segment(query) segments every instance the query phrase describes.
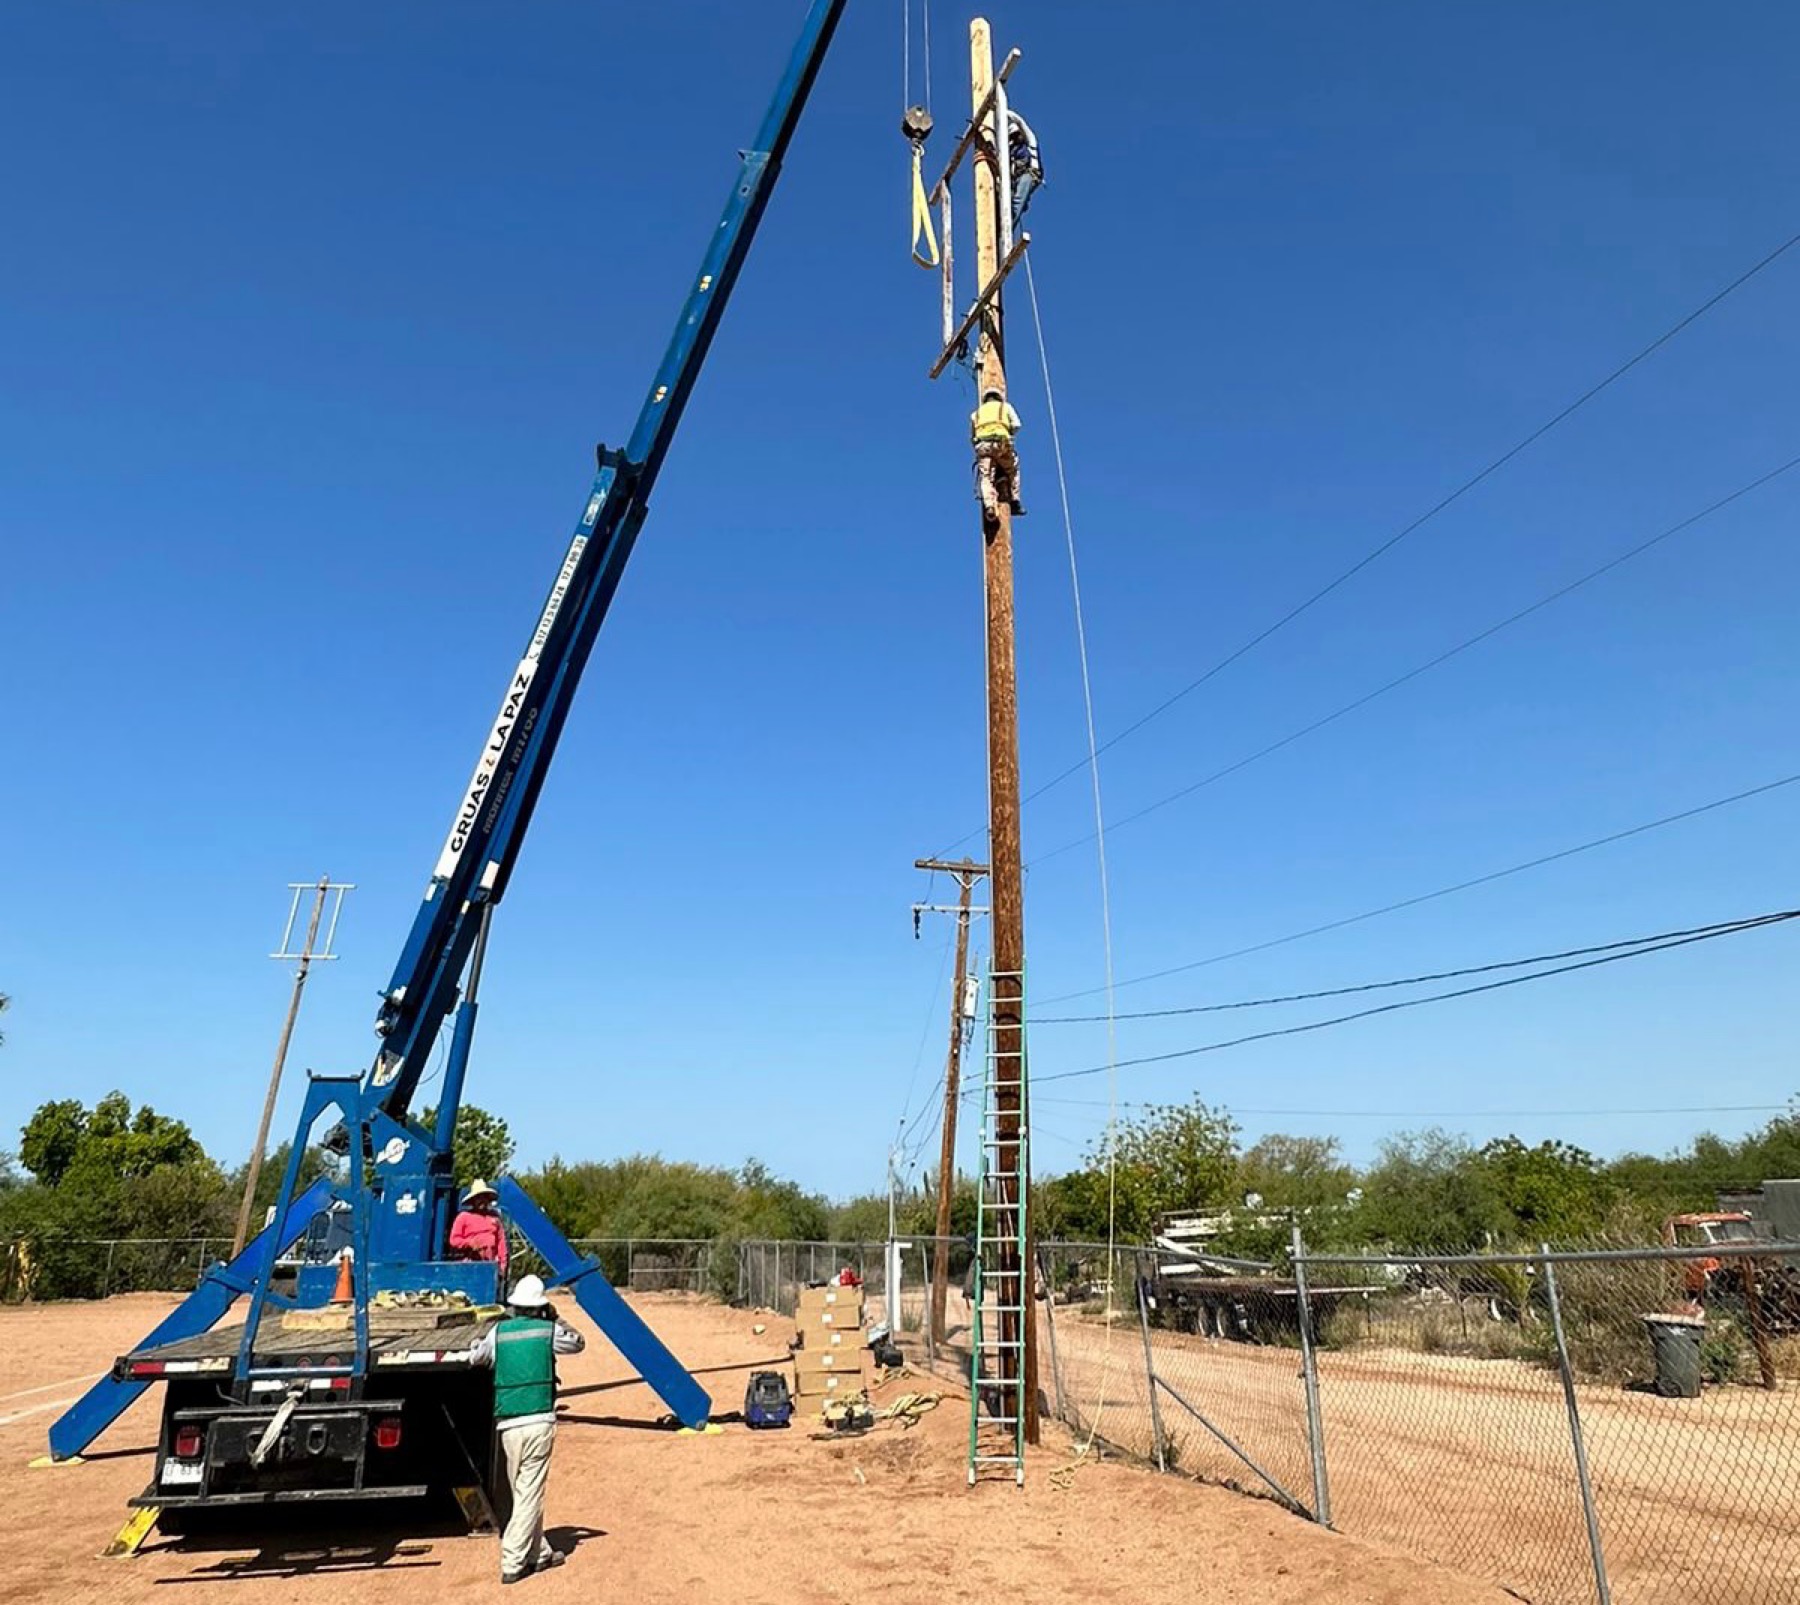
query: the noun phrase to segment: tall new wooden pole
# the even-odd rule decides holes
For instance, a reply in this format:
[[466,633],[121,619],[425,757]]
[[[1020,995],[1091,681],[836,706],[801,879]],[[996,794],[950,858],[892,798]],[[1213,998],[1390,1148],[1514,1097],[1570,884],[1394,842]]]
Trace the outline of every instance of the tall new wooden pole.
[[[1029,1227],[1028,1176],[1021,1164],[1020,1136],[1025,1088],[1023,1012],[1024,946],[1011,508],[1003,494],[982,514],[986,608],[992,938],[992,972],[989,1004],[998,1089],[995,1167],[1001,1200]],[[1025,1311],[1022,1327],[1011,1313],[1001,1322],[998,1379],[1011,1383],[1021,1362],[1026,1442],[1039,1442],[1035,1302],[1027,1268],[1033,1261],[1028,1240],[1019,1259],[1009,1243],[996,1266],[983,1270],[996,1278],[1001,1302]],[[1001,265],[998,163],[1007,159],[1008,134],[991,110],[974,163],[977,284],[984,287],[993,280]],[[1006,395],[1003,294],[997,290],[981,320],[977,354],[979,395]],[[970,29],[972,113],[979,113],[994,84],[990,24],[978,16]]]
[[956,877],[960,889],[953,984],[950,1012],[950,1033],[946,1066],[937,1202],[936,1241],[932,1264],[931,1331],[935,1343],[946,1341],[948,1269],[955,1168],[956,1125],[960,1087],[960,1064],[964,1022],[963,1005],[966,986],[972,891],[975,881],[989,869],[968,859],[956,862],[927,859],[916,861],[916,868],[948,872]]
[[314,901],[285,1021],[281,1032],[254,1146],[248,1162],[244,1192],[240,1207],[230,1259],[236,1259],[248,1241],[253,1205],[289,1045],[312,960],[314,945],[331,882],[322,876],[315,889]]

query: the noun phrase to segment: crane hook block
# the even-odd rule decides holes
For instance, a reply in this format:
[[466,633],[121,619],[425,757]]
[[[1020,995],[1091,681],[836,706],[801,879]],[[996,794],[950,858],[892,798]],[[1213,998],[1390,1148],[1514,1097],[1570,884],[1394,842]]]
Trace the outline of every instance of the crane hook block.
[[916,145],[922,145],[929,135],[933,126],[933,119],[927,110],[922,106],[915,105],[906,109],[902,117],[901,131],[908,140]]

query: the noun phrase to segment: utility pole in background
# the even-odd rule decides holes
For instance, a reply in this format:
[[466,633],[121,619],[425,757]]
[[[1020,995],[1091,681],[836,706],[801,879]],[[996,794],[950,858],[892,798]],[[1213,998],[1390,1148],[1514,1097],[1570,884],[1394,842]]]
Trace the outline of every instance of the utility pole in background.
[[[289,916],[278,951],[268,956],[278,960],[299,960],[286,1019],[282,1029],[254,1145],[248,1161],[246,1180],[230,1257],[234,1260],[242,1251],[249,1237],[252,1211],[288,1049],[311,964],[334,960],[337,956],[331,949],[346,892],[356,889],[352,883],[332,883],[326,875],[314,883],[290,883],[291,899]],[[315,894],[301,952],[288,951],[303,893],[309,889]],[[326,900],[333,891],[337,896],[322,952],[314,949]]]
[[[930,1317],[933,1342],[942,1344],[946,1338],[949,1242],[955,1171],[955,1147],[961,1059],[965,1022],[975,1016],[968,999],[968,954],[973,888],[977,880],[988,873],[988,866],[965,859],[957,862],[923,858],[914,862],[917,869],[951,874],[959,886],[956,940],[937,1191],[936,1242],[933,1255]],[[922,912],[951,912],[935,905],[914,905],[915,932]]]
[[[995,1378],[1008,1388],[1020,1382],[1024,1443],[1039,1442],[1038,1370],[1031,1229],[1024,1010],[1024,942],[1012,539],[1012,520],[1018,504],[1018,463],[1012,436],[1018,422],[1007,400],[1003,284],[1030,242],[1023,232],[1015,238],[1006,83],[1020,56],[1014,49],[995,73],[990,24],[978,16],[970,24],[972,116],[928,202],[940,207],[944,345],[929,372],[934,379],[954,361],[972,355],[979,398],[971,424],[984,556],[992,946],[989,999],[988,1071],[994,1095],[994,1131],[987,1169],[1002,1230],[995,1234],[994,1262],[981,1270],[1000,1310]],[[956,323],[950,182],[966,155],[973,169],[977,295],[967,313]]]

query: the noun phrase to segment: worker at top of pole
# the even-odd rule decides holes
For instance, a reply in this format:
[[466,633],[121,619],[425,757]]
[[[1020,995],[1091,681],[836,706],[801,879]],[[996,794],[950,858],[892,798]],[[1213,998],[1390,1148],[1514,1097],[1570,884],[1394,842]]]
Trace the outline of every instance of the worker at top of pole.
[[473,1346],[472,1361],[494,1370],[495,1417],[511,1495],[511,1510],[501,1539],[501,1583],[515,1583],[534,1573],[562,1565],[567,1557],[550,1545],[543,1533],[544,1502],[555,1437],[556,1356],[579,1353],[586,1347],[583,1335],[560,1320],[538,1275],[522,1276],[507,1297],[507,1317]]
[[1037,138],[1030,126],[1017,112],[1009,107],[1007,136],[1012,198],[1012,230],[1016,234],[1033,193],[1043,183],[1043,170]]
[[508,1245],[505,1224],[497,1210],[498,1194],[485,1180],[477,1178],[471,1184],[451,1225],[448,1238],[449,1257],[496,1263],[503,1281],[507,1273]]

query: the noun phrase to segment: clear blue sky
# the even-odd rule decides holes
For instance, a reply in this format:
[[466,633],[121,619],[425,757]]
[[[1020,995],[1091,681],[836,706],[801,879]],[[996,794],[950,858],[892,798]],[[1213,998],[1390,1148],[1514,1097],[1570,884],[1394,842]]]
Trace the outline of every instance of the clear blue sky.
[[[373,1008],[498,695],[587,490],[594,441],[624,437],[802,4],[230,7],[169,2],[14,8],[0,78],[10,244],[0,256],[0,669],[9,762],[0,987],[14,996],[0,1076],[0,1135],[45,1097],[124,1089],[182,1116],[228,1161],[247,1147],[289,981],[271,950],[290,882],[327,872],[360,885],[301,1021],[283,1117],[302,1071],[364,1064]],[[1129,723],[1442,495],[1799,228],[1791,7],[1589,7],[1010,5],[992,10],[1049,169],[1031,224],[1075,507],[1101,734]],[[926,1094],[942,1055],[942,921],[912,941],[913,857],[945,847],[984,816],[979,573],[962,388],[928,384],[937,286],[907,261],[899,5],[856,3],[842,31],[665,475],[496,929],[470,1096],[511,1120],[523,1161],[644,1151],[733,1164],[752,1154],[833,1194],[877,1184],[897,1117]],[[1381,702],[1111,838],[1118,974],[1128,978],[1429,890],[1796,770],[1794,474]],[[1102,762],[1108,810],[1123,815],[1315,718],[1800,452],[1797,249],[1478,490]],[[1340,1030],[1120,1075],[1120,1095],[1302,1110],[1602,1109],[1779,1103],[1797,1089],[1787,928]],[[1792,902],[1799,787],[1455,898],[1120,994],[1135,1009],[1333,986],[1742,915]],[[1018,531],[1026,784],[1079,758],[1084,742],[1068,579],[1026,304],[1012,302],[1030,514]],[[1102,974],[1092,847],[1031,872],[1027,924],[1035,994],[1094,986]],[[1457,1129],[1656,1149],[1757,1115],[1450,1119]],[[961,102],[966,12],[933,7],[938,160]],[[1243,1115],[1246,1130],[1336,1131],[1356,1158],[1407,1118]],[[1090,827],[1079,780],[1029,808],[1028,857]],[[1043,1101],[1039,1168],[1069,1164],[1105,1111]],[[1032,1041],[1038,1074],[1095,1064],[1104,1032],[1042,1027]],[[1204,1018],[1120,1027],[1127,1056],[1228,1035]]]

